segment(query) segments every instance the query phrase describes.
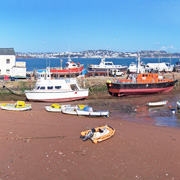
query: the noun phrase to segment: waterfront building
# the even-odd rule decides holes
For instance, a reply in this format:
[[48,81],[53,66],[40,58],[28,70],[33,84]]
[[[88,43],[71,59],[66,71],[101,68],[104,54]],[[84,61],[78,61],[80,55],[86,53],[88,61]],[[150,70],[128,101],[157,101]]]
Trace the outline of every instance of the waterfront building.
[[15,76],[22,77],[26,77],[26,63],[24,62],[16,62],[16,57],[15,53],[14,48],[0,48],[0,76],[17,77]]

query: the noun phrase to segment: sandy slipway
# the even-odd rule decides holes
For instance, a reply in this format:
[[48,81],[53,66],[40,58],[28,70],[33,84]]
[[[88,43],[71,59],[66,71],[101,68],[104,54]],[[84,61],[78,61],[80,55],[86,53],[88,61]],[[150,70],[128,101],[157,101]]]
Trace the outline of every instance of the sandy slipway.
[[[69,180],[76,179],[85,179],[89,180],[96,179],[104,180],[115,179],[157,179],[159,180],[180,179],[180,155],[179,151],[180,143],[180,133],[179,129],[173,128],[152,126],[154,125],[129,122],[121,116],[109,118],[92,118],[67,115],[59,113],[50,113],[45,110],[45,106],[51,104],[47,103],[32,103],[32,111],[19,112],[0,110],[1,115],[0,122],[1,127],[0,132],[0,147],[1,145],[0,156],[1,160],[0,167],[0,179],[40,179],[47,180],[52,179],[56,180],[63,179]],[[111,138],[98,144],[94,144],[90,141],[83,142],[79,137],[81,131],[91,128],[100,126],[107,124],[116,129],[115,135]],[[80,103],[89,103],[88,100]],[[101,109],[106,108],[102,105]]]

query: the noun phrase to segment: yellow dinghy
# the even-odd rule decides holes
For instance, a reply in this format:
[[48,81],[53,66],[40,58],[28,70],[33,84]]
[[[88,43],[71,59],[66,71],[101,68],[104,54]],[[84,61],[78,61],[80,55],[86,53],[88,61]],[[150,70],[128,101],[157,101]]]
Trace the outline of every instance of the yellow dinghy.
[[94,143],[96,144],[97,143],[105,140],[110,138],[114,135],[115,131],[115,129],[108,125],[104,125],[106,126],[103,126],[87,130],[88,131],[82,131],[80,137],[81,139],[82,137],[83,141],[85,141],[89,139],[90,140]]
[[2,103],[0,107],[2,108],[0,109],[7,110],[20,111],[24,111],[32,109],[31,104],[25,104],[25,102],[23,101],[18,101],[14,104],[10,103]]

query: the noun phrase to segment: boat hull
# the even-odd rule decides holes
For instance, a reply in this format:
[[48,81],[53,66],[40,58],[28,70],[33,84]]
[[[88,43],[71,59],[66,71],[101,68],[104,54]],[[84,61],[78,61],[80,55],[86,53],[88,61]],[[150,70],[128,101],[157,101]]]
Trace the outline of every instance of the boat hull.
[[77,109],[77,115],[80,116],[96,117],[109,117],[109,112],[107,111],[86,111]]
[[63,75],[76,74],[81,74],[81,73],[83,69],[83,67],[78,67],[78,68],[64,69],[52,69],[49,71],[53,74]]
[[116,96],[129,95],[143,95],[148,94],[163,93],[168,92],[172,90],[174,86],[177,81],[177,80],[169,82],[153,83],[134,83],[135,84],[131,83],[127,84],[119,83],[107,83],[107,87],[110,95]]
[[125,73],[127,71],[127,67],[122,67],[124,68],[113,68],[109,69],[108,67],[108,69],[102,68],[88,68],[88,75],[109,75],[111,70],[114,69],[120,70],[120,71]]
[[33,91],[26,91],[25,94],[28,100],[30,101],[34,101],[51,102],[62,102],[78,100],[87,98],[88,96],[88,90],[74,91],[70,91],[56,92],[42,91],[44,92],[40,91],[42,92],[35,91],[31,90]]

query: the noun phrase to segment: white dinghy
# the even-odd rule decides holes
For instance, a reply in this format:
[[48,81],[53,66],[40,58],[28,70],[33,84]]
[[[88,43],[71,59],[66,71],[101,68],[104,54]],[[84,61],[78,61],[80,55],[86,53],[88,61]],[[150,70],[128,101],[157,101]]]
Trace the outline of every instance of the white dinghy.
[[79,109],[75,110],[77,111],[77,113],[78,116],[82,116],[97,117],[109,117],[109,111],[93,111],[93,108],[91,107],[85,107],[83,109]]
[[6,110],[19,111],[24,111],[32,109],[31,104],[25,104],[25,102],[23,101],[17,101],[17,102],[13,104],[11,103],[2,103],[0,106],[2,110]]
[[163,101],[155,102],[150,102],[146,104],[149,106],[154,107],[159,106],[163,106],[169,103],[168,102],[167,100]]

